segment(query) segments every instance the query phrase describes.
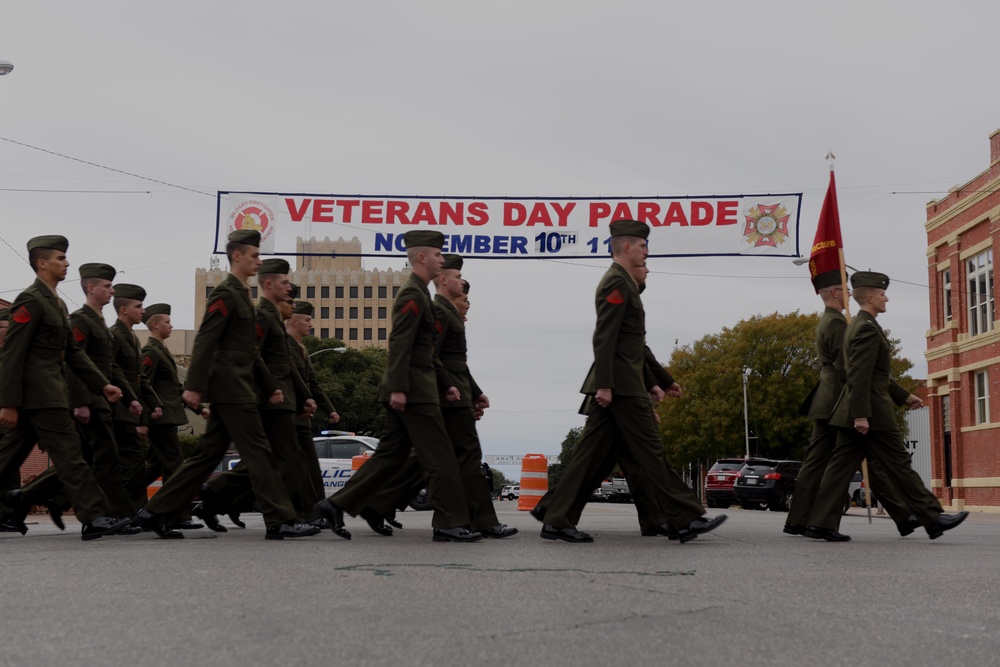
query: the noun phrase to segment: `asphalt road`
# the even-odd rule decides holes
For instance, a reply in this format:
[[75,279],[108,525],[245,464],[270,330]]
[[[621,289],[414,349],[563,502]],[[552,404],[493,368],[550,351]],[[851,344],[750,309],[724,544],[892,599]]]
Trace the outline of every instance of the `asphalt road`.
[[878,517],[870,526],[859,509],[846,516],[841,530],[855,537],[852,543],[834,544],[781,534],[784,514],[730,509],[726,525],[685,545],[639,535],[632,505],[589,505],[580,527],[594,534],[596,543],[576,545],[539,539],[539,523],[511,502],[496,504],[501,520],[522,530],[516,537],[469,544],[432,543],[429,513],[401,513],[405,529],[388,539],[374,534],[359,520],[348,520],[355,539],[346,542],[330,534],[297,540],[265,541],[259,515],[246,515],[249,527],[217,536],[205,530],[188,532],[189,540],[163,541],[150,534],[82,542],[74,519],[63,534],[42,517],[26,536],[0,534],[0,665],[384,665],[848,665],[995,665],[1000,651],[1000,566],[996,563],[1000,516],[978,515],[934,542],[920,532],[899,539],[892,522]]

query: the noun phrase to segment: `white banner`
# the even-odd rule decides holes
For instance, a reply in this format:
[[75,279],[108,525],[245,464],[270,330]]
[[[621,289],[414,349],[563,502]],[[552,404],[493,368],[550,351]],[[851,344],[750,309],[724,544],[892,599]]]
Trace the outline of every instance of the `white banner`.
[[608,257],[609,253],[608,223],[623,218],[647,222],[651,229],[648,241],[650,257],[728,255],[755,255],[797,257],[801,193],[695,197],[540,198],[325,195],[237,192],[218,192],[215,253],[223,253],[229,232],[248,227],[262,232],[262,254],[301,255],[296,240],[358,237],[362,245],[361,256],[406,256],[402,236],[411,229],[435,229],[445,234],[445,252],[458,253],[468,258],[523,259]]

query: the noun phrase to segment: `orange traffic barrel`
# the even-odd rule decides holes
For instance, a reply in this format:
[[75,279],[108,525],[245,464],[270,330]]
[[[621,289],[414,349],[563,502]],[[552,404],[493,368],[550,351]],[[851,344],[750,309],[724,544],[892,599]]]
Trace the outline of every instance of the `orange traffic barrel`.
[[520,494],[518,500],[518,511],[529,511],[533,509],[548,490],[547,459],[543,454],[526,454],[522,459],[522,466],[520,488]]
[[358,470],[372,455],[372,451],[367,451],[362,454],[357,455],[352,458],[352,474]]
[[147,499],[151,499],[155,493],[159,491],[163,484],[163,480],[162,476],[161,476],[147,486]]

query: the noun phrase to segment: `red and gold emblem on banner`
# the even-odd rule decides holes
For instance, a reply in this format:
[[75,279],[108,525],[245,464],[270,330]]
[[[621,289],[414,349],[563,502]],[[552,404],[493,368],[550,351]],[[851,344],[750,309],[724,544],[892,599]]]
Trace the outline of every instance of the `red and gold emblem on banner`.
[[746,243],[754,247],[776,247],[784,243],[789,233],[788,228],[790,217],[786,208],[780,204],[771,205],[757,204],[750,208],[745,215],[746,224],[743,232]]

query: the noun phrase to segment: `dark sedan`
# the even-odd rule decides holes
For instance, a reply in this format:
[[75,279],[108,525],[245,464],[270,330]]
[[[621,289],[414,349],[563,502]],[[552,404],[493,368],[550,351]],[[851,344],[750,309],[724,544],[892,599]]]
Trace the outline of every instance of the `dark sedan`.
[[796,480],[802,463],[798,461],[784,461],[765,459],[749,459],[738,473],[733,489],[738,503],[745,509],[761,509],[765,506],[772,511],[787,512],[791,506]]

